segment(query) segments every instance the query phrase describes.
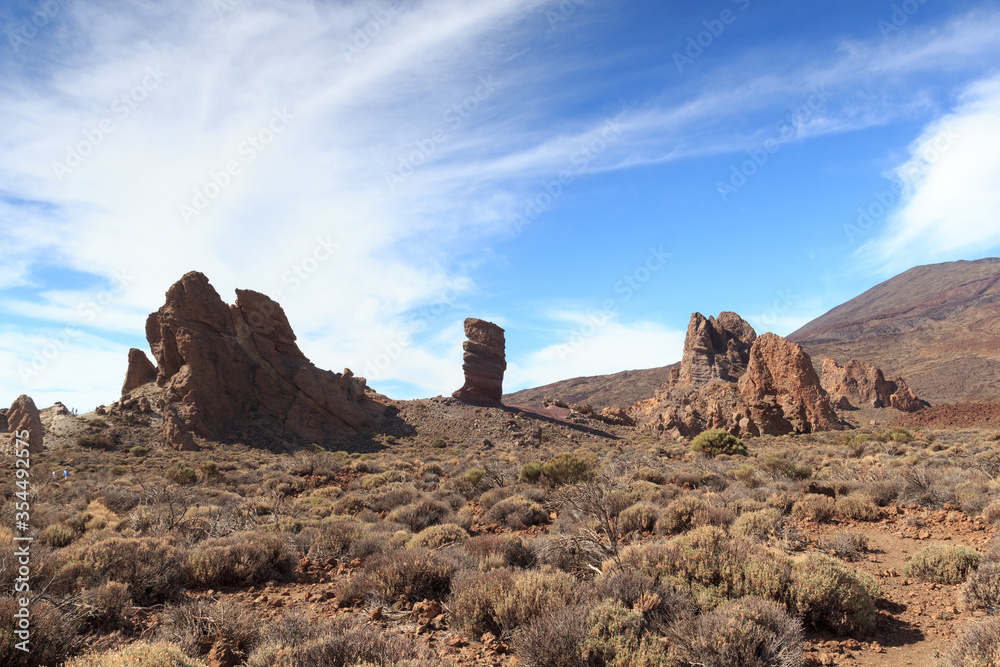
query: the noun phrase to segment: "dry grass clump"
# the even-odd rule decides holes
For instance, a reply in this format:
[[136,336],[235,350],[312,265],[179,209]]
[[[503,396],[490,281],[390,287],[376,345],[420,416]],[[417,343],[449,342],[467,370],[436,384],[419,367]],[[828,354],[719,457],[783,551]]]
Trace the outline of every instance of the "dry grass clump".
[[365,564],[364,577],[370,582],[373,592],[382,600],[390,604],[394,603],[402,597],[414,601],[426,599],[444,599],[451,591],[452,579],[458,568],[453,560],[436,552],[421,548],[415,548],[387,555],[374,557]]
[[746,538],[761,542],[765,542],[770,538],[778,535],[783,522],[781,513],[776,509],[768,507],[760,510],[748,512],[739,516],[732,525],[731,532],[734,536]]
[[856,491],[843,496],[839,496],[836,500],[836,511],[842,518],[860,521],[877,521],[881,518],[882,513],[875,501],[867,493]]
[[969,575],[979,567],[982,554],[963,546],[955,545],[953,546],[929,546],[915,553],[907,562],[903,571],[904,576],[912,577],[925,581],[942,584],[956,584],[964,582]]
[[66,663],[66,667],[205,667],[205,663],[188,657],[177,647],[164,642],[155,642],[139,641],[122,648],[96,654],[90,654],[73,659]]
[[943,657],[942,667],[989,667],[1000,663],[1000,618],[993,617],[981,622],[973,624],[966,629]]
[[406,545],[408,549],[420,548],[435,549],[454,544],[460,544],[469,539],[469,533],[458,525],[452,524],[439,524],[425,529],[411,538]]
[[389,521],[404,524],[411,532],[418,533],[429,526],[439,523],[451,512],[451,508],[441,502],[425,497],[394,510],[385,518]]
[[189,657],[202,658],[208,655],[213,648],[219,653],[224,652],[231,656],[238,664],[244,662],[262,637],[264,621],[259,615],[235,602],[223,600],[217,601],[200,600],[166,608],[156,638],[179,648]]
[[478,568],[482,571],[509,567],[526,568],[531,566],[535,559],[534,553],[527,544],[520,536],[512,534],[485,534],[468,539],[463,545],[465,550],[478,564]]
[[329,622],[310,624],[302,617],[288,615],[270,628],[265,640],[258,645],[245,663],[249,667],[281,667],[293,665],[297,667],[350,667],[372,665],[418,665],[419,654],[411,640],[355,620],[341,617]]
[[807,520],[819,523],[826,523],[831,521],[837,514],[837,507],[835,501],[831,498],[824,495],[814,494],[805,494],[799,500],[795,502],[792,508],[792,515],[799,519]]
[[967,581],[960,591],[960,599],[963,606],[969,610],[983,610],[990,614],[1000,614],[1000,563],[994,562],[984,562],[975,571],[968,575]]
[[510,528],[517,529],[543,524],[549,522],[549,513],[539,504],[521,495],[516,495],[496,503],[484,516],[484,521],[497,524],[504,525]]
[[15,644],[22,640],[12,633],[15,626],[14,614],[21,609],[16,597],[0,597],[0,664],[12,667],[55,667],[84,648],[84,638],[78,634],[81,625],[78,620],[64,613],[51,604],[35,599],[30,604],[30,622],[29,653],[16,648]]

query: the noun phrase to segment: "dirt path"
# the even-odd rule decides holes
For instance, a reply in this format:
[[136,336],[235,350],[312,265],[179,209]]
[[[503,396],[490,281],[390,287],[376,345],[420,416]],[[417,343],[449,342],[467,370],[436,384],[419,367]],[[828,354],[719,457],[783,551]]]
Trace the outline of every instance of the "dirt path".
[[876,576],[883,588],[878,627],[874,637],[840,640],[815,636],[808,642],[807,665],[850,665],[860,667],[928,666],[936,664],[940,653],[945,652],[965,625],[984,614],[963,611],[957,603],[958,585],[929,584],[906,578],[902,574],[906,562],[917,551],[931,545],[962,545],[982,551],[990,542],[991,532],[984,524],[954,512],[929,512],[922,508],[890,507],[888,519],[878,523],[847,522],[808,529],[809,534],[821,538],[844,530],[863,534],[868,538],[869,550],[854,566]]

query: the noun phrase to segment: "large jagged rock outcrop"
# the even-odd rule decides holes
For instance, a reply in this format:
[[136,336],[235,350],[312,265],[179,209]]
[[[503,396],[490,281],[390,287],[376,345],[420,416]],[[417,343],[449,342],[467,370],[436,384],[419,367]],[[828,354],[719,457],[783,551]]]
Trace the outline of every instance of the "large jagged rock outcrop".
[[654,398],[637,403],[628,409],[628,415],[640,426],[660,433],[667,432],[679,437],[689,437],[708,429],[724,429],[735,435],[747,435],[801,433],[841,428],[809,357],[799,346],[773,334],[766,334],[758,338],[753,328],[735,313],[722,313],[716,320],[694,313],[689,326],[681,365],[658,390]]
[[[21,395],[15,400],[6,414],[7,428],[9,432],[8,445],[9,451],[14,452],[17,448],[16,443],[19,439],[27,443],[29,452],[36,453],[43,451],[43,428],[39,412],[32,398],[26,395]],[[24,436],[27,431],[27,437],[18,437]]]
[[122,396],[129,394],[132,390],[156,380],[158,376],[157,369],[148,358],[143,351],[135,348],[130,348],[128,356],[128,365],[125,379],[122,390]]
[[193,434],[217,440],[247,422],[276,429],[307,442],[322,443],[344,435],[354,434],[377,423],[384,414],[384,406],[367,394],[365,381],[345,369],[343,375],[316,368],[295,345],[296,338],[281,307],[267,296],[250,290],[237,290],[236,305],[227,306],[203,274],[191,271],[167,291],[165,305],[147,318],[146,335],[157,364],[157,384],[164,389],[156,407],[164,418],[166,440],[179,449],[195,449]]
[[722,312],[717,319],[713,317],[706,318],[700,313],[693,313],[688,327],[678,379],[682,384],[699,386],[716,379],[734,383],[745,371],[750,349],[757,337],[753,327],[734,312]]
[[859,407],[882,408],[892,407],[907,412],[913,412],[929,405],[917,397],[901,378],[886,380],[882,371],[873,365],[864,361],[855,359],[842,366],[830,357],[824,357],[821,381],[823,388],[827,391],[835,405]]
[[467,318],[464,323],[465,333],[467,340],[463,342],[463,368],[465,379],[463,386],[452,394],[454,398],[470,403],[501,405],[503,376],[506,369],[504,330],[495,324],[476,318]]
[[749,418],[761,433],[775,434],[812,432],[839,429],[840,425],[809,356],[800,345],[768,332],[756,340],[751,350],[747,371],[738,381],[739,394],[746,405]]

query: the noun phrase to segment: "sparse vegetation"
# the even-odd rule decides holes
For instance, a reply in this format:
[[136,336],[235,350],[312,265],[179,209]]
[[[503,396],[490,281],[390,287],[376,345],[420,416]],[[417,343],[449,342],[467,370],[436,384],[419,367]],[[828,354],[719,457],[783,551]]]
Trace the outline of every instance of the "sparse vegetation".
[[747,455],[747,447],[742,440],[720,429],[711,429],[698,434],[691,442],[691,451],[710,457],[716,457],[722,455]]

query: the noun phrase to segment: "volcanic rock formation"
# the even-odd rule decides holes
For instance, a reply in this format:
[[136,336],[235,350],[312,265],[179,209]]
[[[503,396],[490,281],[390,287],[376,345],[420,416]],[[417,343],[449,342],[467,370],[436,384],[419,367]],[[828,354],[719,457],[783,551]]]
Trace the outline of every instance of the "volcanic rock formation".
[[[7,427],[10,433],[9,440],[10,451],[17,450],[16,443],[19,439],[27,443],[29,452],[34,453],[43,451],[43,429],[39,412],[32,398],[26,395],[21,395],[15,400],[10,409],[6,411]],[[19,437],[17,436],[27,430],[27,437]]]
[[676,436],[690,437],[704,430],[718,428],[740,435],[801,433],[841,428],[809,357],[799,346],[773,334],[757,337],[751,326],[734,313],[722,313],[717,320],[694,313],[689,326],[681,364],[659,388],[654,398],[638,402],[628,409],[629,416],[641,426],[659,432],[671,432]]
[[829,394],[833,402],[839,405],[860,407],[883,408],[892,407],[905,412],[913,412],[929,405],[917,397],[901,378],[886,380],[881,370],[869,363],[855,359],[842,366],[829,356],[823,359],[822,386]]
[[134,389],[151,382],[156,381],[158,375],[156,367],[149,360],[143,351],[135,348],[130,348],[128,358],[128,366],[125,379],[122,390],[123,397]]
[[165,419],[165,439],[179,449],[195,449],[194,434],[216,440],[249,423],[315,443],[358,432],[379,422],[385,407],[368,396],[364,378],[355,378],[348,369],[342,374],[318,369],[300,352],[282,307],[265,295],[249,290],[237,290],[236,305],[227,306],[203,274],[191,271],[167,291],[165,305],[147,318],[146,334],[158,367],[157,383],[163,390],[156,406]]
[[476,318],[467,318],[464,323],[465,333],[467,340],[463,342],[463,368],[465,379],[463,386],[452,394],[454,398],[470,403],[500,405],[502,396],[502,382],[505,369],[506,371],[504,330],[495,324]]

